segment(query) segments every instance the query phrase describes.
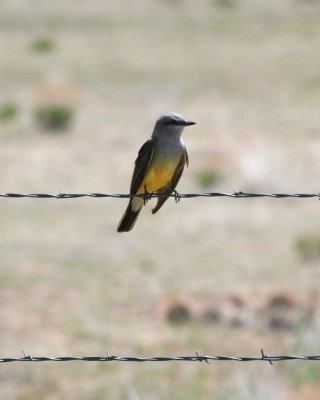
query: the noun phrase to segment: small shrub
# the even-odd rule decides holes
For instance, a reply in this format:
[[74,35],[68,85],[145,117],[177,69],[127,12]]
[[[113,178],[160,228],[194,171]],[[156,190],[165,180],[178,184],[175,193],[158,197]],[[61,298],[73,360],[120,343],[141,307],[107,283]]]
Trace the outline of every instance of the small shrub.
[[0,119],[3,120],[7,120],[12,119],[17,115],[18,111],[18,105],[12,102],[5,102],[0,105]]
[[191,319],[191,312],[188,307],[184,304],[180,303],[175,303],[177,304],[172,304],[168,310],[167,311],[166,317],[168,321],[172,324],[176,325],[180,325],[187,322]]
[[215,5],[220,8],[225,9],[229,9],[233,8],[236,4],[235,5],[235,0],[214,0],[214,5]]
[[72,121],[73,117],[73,111],[71,107],[67,105],[61,104],[52,104],[50,105],[43,105],[38,107],[34,112],[35,119],[37,124],[42,128],[46,130],[53,131],[59,131],[67,129]]
[[285,309],[294,308],[296,304],[294,299],[290,294],[284,293],[279,293],[271,296],[268,302],[267,308],[272,309],[278,309],[280,308]]
[[310,236],[308,237],[301,237],[296,240],[294,245],[300,257],[308,261],[312,261],[315,260],[320,259],[320,237],[316,236]]
[[287,316],[283,315],[274,315],[276,316],[272,316],[269,321],[269,327],[271,330],[278,331],[288,331],[294,329],[294,325],[293,323]]
[[196,174],[196,180],[199,186],[203,188],[206,188],[212,186],[221,180],[221,175],[217,170],[213,169],[206,169],[201,171]]
[[37,38],[32,41],[30,46],[32,51],[36,52],[37,53],[46,53],[50,52],[54,49],[55,45],[53,40],[51,38],[47,37],[41,37]]
[[213,324],[221,322],[222,316],[220,310],[217,308],[211,308],[207,310],[206,310],[203,315],[203,322]]

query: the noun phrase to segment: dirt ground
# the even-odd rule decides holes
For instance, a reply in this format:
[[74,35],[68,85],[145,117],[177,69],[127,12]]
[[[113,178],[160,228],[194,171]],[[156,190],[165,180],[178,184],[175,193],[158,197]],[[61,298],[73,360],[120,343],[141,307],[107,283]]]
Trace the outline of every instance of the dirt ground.
[[[175,111],[198,123],[183,133],[190,160],[177,189],[182,193],[213,191],[293,192],[319,192],[320,152],[320,23],[320,1],[292,0],[263,2],[232,0],[157,0],[149,1],[1,0],[0,5],[0,107],[8,101],[17,105],[17,115],[0,119],[0,192],[36,193],[83,192],[127,193],[138,149],[151,134],[155,120],[164,112]],[[315,199],[254,199],[200,198],[168,201],[157,215],[150,214],[154,200],[145,207],[132,233],[118,234],[115,230],[128,200],[106,198],[60,199],[0,199],[1,238],[0,243],[0,357],[19,357],[23,355],[70,356],[97,355],[172,356],[200,354],[235,356],[259,356],[262,347],[266,354],[318,355],[320,330],[319,297],[320,260],[319,201]],[[109,399],[147,400],[166,399],[245,399],[306,400],[320,396],[320,365],[316,362],[293,361],[274,364],[225,362],[197,363],[16,363],[0,365],[1,398],[8,400]],[[41,105],[63,104],[74,109],[72,125],[64,131],[48,131],[36,122],[35,110]]]

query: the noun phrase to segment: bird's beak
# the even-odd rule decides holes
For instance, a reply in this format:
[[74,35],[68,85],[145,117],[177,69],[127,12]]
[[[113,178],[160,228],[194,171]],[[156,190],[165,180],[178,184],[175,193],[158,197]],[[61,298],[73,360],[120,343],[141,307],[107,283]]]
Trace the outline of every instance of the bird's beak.
[[189,120],[184,120],[183,126],[184,125],[185,126],[189,126],[194,125],[197,123]]

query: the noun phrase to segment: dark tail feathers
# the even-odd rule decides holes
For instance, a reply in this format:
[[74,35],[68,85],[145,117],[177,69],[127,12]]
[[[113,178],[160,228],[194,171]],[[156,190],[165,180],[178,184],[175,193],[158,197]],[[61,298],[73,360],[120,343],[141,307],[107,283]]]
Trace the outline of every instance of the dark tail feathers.
[[134,226],[140,212],[142,208],[141,209],[137,211],[133,211],[132,208],[131,202],[129,202],[129,204],[118,225],[117,230],[119,232],[127,232],[131,230]]

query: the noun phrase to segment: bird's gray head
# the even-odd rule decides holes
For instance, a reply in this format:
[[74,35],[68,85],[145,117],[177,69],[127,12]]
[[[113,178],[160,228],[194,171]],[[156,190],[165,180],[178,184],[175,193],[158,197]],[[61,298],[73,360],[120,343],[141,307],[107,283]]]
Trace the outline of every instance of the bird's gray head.
[[165,132],[167,132],[170,134],[181,134],[184,128],[184,127],[196,124],[195,122],[186,119],[182,116],[176,113],[172,112],[168,112],[168,113],[161,115],[157,121],[154,130],[154,134]]

